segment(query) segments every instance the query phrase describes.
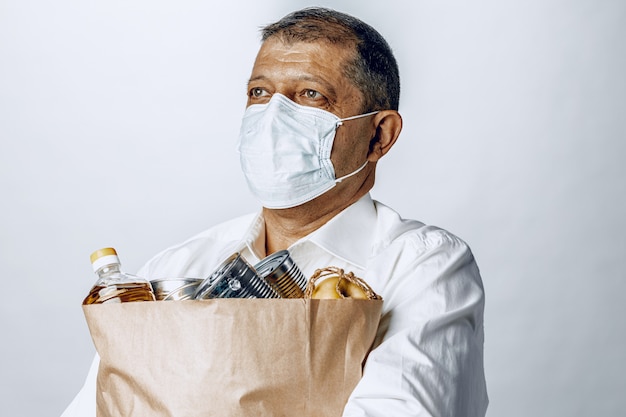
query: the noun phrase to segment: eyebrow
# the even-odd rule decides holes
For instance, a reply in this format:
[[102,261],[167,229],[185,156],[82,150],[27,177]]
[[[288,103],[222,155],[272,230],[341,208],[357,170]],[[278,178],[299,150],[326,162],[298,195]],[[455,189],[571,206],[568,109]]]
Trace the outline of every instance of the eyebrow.
[[255,81],[262,80],[267,80],[267,77],[266,77],[262,75],[258,75],[260,76],[252,77],[248,80],[248,83]]

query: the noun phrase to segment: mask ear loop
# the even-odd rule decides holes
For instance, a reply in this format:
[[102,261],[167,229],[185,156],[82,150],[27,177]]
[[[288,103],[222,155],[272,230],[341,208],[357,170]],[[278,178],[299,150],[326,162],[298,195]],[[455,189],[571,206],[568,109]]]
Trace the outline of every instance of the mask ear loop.
[[377,113],[380,111],[375,111],[367,113],[358,115],[357,115],[345,118],[338,120],[336,124],[336,128],[337,128],[342,125],[344,121],[348,121],[360,118],[369,116]]
[[335,180],[335,183],[339,183],[348,178],[354,175],[355,175],[361,171],[365,168],[369,161],[366,160],[365,163],[356,170]]
[[[343,122],[373,115],[380,111],[374,111],[367,113],[353,116],[338,120],[336,124],[336,128],[344,124]],[[348,178],[357,174],[364,169],[367,165],[369,161],[366,160],[364,164],[362,165],[356,170],[335,180],[335,183],[339,183]]]

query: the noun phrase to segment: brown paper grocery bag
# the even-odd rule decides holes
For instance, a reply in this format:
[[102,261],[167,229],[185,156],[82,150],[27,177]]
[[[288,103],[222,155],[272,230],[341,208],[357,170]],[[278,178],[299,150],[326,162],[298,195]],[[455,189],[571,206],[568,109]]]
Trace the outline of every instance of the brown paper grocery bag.
[[88,326],[101,360],[97,380],[97,417],[147,416],[192,417],[250,417],[255,416],[340,417],[347,399],[361,377],[362,365],[374,340],[382,307],[382,300],[236,299],[140,302],[83,306]]

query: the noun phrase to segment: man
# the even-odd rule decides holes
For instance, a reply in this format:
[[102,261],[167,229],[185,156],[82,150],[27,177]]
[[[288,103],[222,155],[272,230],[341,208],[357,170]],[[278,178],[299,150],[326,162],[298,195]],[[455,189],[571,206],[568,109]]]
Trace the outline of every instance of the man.
[[[399,80],[397,65],[388,44],[373,28],[350,16],[326,9],[312,8],[294,12],[262,30],[262,42],[248,85],[248,100],[238,144],[243,172],[251,190],[263,205],[262,212],[223,223],[157,255],[138,273],[150,279],[175,276],[208,276],[225,257],[238,250],[252,265],[268,255],[285,248],[306,276],[311,276],[316,268],[334,265],[363,278],[384,300],[383,315],[374,347],[365,364],[363,376],[345,407],[344,417],[461,416],[469,417],[484,416],[488,404],[483,367],[483,290],[480,275],[470,250],[464,242],[444,230],[401,218],[394,211],[370,198],[369,191],[374,183],[376,164],[391,148],[401,132],[402,120],[398,112]],[[84,388],[65,412],[65,417],[95,414],[95,364]]]

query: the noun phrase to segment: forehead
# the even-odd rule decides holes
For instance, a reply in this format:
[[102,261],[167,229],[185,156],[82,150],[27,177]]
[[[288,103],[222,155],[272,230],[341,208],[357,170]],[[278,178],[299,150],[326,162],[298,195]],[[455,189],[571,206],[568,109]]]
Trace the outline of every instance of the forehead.
[[325,38],[301,40],[297,39],[292,39],[277,35],[267,38],[261,45],[260,51],[264,50],[268,51],[273,50],[278,50],[286,48],[293,49],[300,49],[312,51],[317,51],[324,54],[335,54],[339,53],[346,56],[352,56],[356,49],[356,41],[347,40],[340,42],[341,41],[334,42]]
[[305,42],[298,41],[287,42],[277,37],[273,37],[266,40],[261,46],[254,64],[252,78],[256,76],[267,76],[271,74],[275,76],[301,76],[305,74],[316,76],[321,76],[331,79],[335,82],[343,82],[348,81],[345,74],[346,65],[354,59],[355,51],[353,46],[333,44],[324,40]]

